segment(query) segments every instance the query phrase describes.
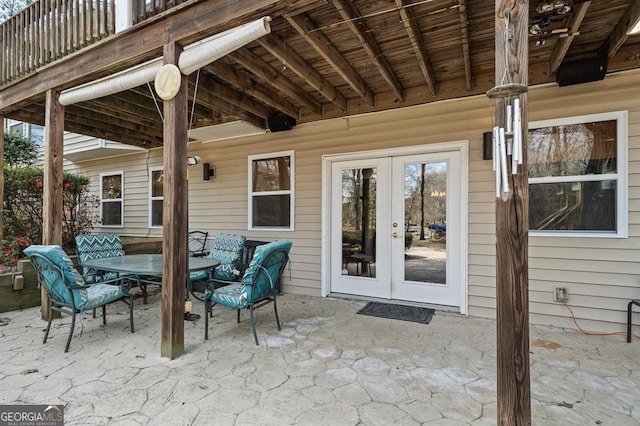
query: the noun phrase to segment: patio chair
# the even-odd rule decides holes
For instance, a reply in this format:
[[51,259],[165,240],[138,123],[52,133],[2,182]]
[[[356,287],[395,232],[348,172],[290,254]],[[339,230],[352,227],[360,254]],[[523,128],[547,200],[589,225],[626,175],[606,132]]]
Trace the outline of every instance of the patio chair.
[[198,300],[203,301],[203,295],[209,283],[217,287],[227,285],[239,281],[239,272],[237,272],[237,268],[245,247],[246,237],[238,235],[224,234],[218,234],[214,238],[207,257],[222,262],[215,269],[211,277],[208,272],[202,271],[190,274],[189,279],[189,291]]
[[633,299],[635,300],[631,300],[628,304],[627,315],[627,342],[631,344],[632,334],[632,321],[633,305],[640,306],[640,299]]
[[289,259],[289,254],[292,244],[290,240],[280,240],[257,247],[251,263],[245,272],[240,282],[217,288],[210,287],[204,294],[205,304],[205,340],[208,340],[208,319],[214,305],[219,304],[237,310],[237,322],[240,323],[240,310],[249,308],[253,334],[256,345],[259,345],[256,329],[256,317],[253,310],[273,301],[275,318],[278,330],[281,330],[277,309],[277,289],[276,285]]
[[113,280],[90,284],[86,282],[75,268],[69,256],[57,245],[34,245],[26,248],[24,252],[30,259],[37,273],[39,285],[43,285],[50,299],[48,321],[42,344],[46,343],[50,330],[54,310],[72,316],[71,326],[64,353],[68,352],[76,321],[76,314],[82,315],[84,311],[91,310],[102,307],[103,322],[106,326],[106,305],[119,300],[127,300],[129,307],[130,332],[134,333],[133,312],[133,298],[130,292],[128,280],[120,278]]
[[76,245],[76,252],[78,261],[82,267],[83,274],[83,279],[89,284],[118,278],[118,274],[113,272],[97,271],[93,269],[84,267],[83,264],[86,260],[91,260],[99,258],[118,256],[122,256],[125,254],[120,236],[112,233],[93,233],[78,235],[75,237]]
[[209,252],[207,251],[206,246],[208,236],[208,232],[202,231],[192,231],[188,233],[188,252],[189,256],[194,257],[203,257],[207,256]]

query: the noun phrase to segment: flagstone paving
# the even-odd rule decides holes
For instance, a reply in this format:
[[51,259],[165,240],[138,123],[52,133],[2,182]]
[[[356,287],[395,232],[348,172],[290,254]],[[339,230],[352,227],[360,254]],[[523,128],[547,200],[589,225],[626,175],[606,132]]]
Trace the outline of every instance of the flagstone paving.
[[[239,425],[260,424],[283,425],[496,425],[496,321],[437,311],[429,325],[357,315],[364,302],[283,294],[278,304],[283,326],[278,332],[270,305],[258,310],[259,347],[254,344],[247,314],[239,325],[234,310],[215,308],[208,341],[204,341],[204,321],[185,322],[185,354],[173,361],[160,356],[160,296],[152,297],[148,306],[135,301],[135,334],[129,333],[127,305],[119,304],[109,306],[106,325],[87,314],[77,329],[68,354],[63,352],[70,321],[68,317],[55,320],[47,344],[41,344],[46,323],[39,319],[39,308],[1,314],[5,320],[0,322],[0,404],[65,404],[65,425]],[[530,331],[532,416],[533,425],[640,425],[640,340],[627,344],[623,336],[589,336],[556,328],[532,326]],[[195,310],[202,314],[202,305],[194,302]]]

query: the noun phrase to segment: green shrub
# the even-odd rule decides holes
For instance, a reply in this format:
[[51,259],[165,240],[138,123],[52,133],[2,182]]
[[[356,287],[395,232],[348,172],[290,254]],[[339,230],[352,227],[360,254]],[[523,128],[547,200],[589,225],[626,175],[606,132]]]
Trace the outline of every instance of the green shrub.
[[[42,211],[43,189],[43,173],[42,169],[30,167],[26,168],[17,168],[7,167],[3,170],[5,174],[4,207],[3,214],[5,239],[18,238],[24,238],[32,244],[42,244],[42,228],[43,218]],[[63,173],[63,231],[62,246],[68,252],[73,252],[75,248],[75,236],[90,231],[98,222],[98,218],[93,212],[98,206],[98,201],[96,197],[91,197],[88,192],[89,178],[69,173]]]

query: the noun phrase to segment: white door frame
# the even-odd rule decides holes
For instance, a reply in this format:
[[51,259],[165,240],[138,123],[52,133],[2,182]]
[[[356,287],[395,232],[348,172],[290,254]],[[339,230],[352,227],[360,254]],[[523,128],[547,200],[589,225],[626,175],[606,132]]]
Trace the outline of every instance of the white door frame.
[[417,154],[425,154],[449,151],[460,151],[461,216],[459,245],[462,251],[460,258],[464,261],[459,265],[461,269],[460,302],[460,313],[467,315],[468,307],[468,178],[468,158],[469,140],[455,141],[397,148],[364,151],[341,154],[328,154],[322,156],[322,218],[321,241],[321,294],[324,298],[330,294],[330,244],[331,222],[330,200],[331,194],[331,166],[334,161],[340,161],[357,160],[375,157],[403,156]]

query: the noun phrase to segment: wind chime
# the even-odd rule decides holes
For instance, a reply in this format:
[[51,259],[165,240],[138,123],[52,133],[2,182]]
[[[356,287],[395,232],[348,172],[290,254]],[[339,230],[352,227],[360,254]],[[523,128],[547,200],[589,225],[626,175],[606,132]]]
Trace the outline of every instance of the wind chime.
[[496,192],[496,197],[506,200],[510,191],[509,184],[509,176],[508,163],[511,163],[511,174],[516,175],[518,172],[518,165],[523,164],[522,119],[520,102],[519,98],[515,98],[511,103],[511,98],[505,102],[506,106],[505,116],[506,120],[506,127],[501,127],[495,126],[492,131],[493,153],[493,168],[496,178],[495,186]]
[[[505,83],[505,79],[509,74],[509,64],[506,63],[502,84],[491,89],[487,93],[488,98],[500,98],[504,101],[497,103],[497,107],[504,108],[504,127],[494,126],[492,131],[493,159],[493,169],[496,178],[495,185],[496,197],[506,201],[510,193],[509,180],[509,173],[515,176],[518,172],[518,165],[522,165],[524,156],[523,148],[522,111],[519,95],[527,91],[527,85],[515,83]],[[509,43],[512,39],[512,31],[509,11],[506,11],[504,18],[504,31],[505,51],[509,51]]]

